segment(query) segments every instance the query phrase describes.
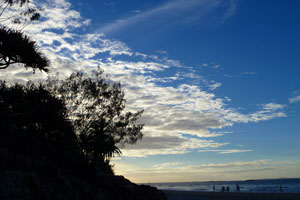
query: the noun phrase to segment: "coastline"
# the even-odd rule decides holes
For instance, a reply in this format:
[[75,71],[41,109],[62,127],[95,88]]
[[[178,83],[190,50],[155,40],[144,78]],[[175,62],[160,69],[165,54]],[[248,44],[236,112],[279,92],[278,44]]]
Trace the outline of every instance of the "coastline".
[[188,191],[184,191],[166,190],[162,190],[165,194],[167,196],[168,200],[299,200],[300,198],[300,193],[257,193],[235,192],[208,192]]

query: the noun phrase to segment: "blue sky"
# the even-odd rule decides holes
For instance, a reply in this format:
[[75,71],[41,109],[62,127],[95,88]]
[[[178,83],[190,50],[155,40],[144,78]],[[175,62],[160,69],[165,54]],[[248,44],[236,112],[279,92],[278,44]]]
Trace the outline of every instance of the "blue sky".
[[[299,153],[300,149],[300,55],[300,2],[296,0],[279,1],[267,0],[260,1],[230,0],[153,0],[149,1],[133,0],[128,1],[114,0],[85,1],[49,0],[32,2],[43,8],[43,17],[41,21],[26,27],[24,31],[33,37],[52,61],[51,76],[59,72],[62,78],[74,71],[82,71],[89,73],[100,65],[113,81],[121,81],[126,93],[128,110],[145,109],[141,122],[145,124],[143,140],[134,145],[123,148],[123,157],[113,159],[116,173],[124,175],[131,180],[137,182],[201,181],[212,180],[234,180],[264,178],[299,177],[300,165]],[[40,73],[34,74],[16,66],[0,74],[0,78],[9,81],[43,80],[48,75]]]

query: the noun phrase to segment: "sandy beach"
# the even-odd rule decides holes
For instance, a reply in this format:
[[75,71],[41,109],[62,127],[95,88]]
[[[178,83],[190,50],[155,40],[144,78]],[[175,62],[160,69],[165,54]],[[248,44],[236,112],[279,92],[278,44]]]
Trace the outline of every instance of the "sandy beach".
[[300,200],[300,193],[255,193],[233,192],[200,192],[180,191],[176,191],[164,190],[164,192],[168,198],[170,200]]

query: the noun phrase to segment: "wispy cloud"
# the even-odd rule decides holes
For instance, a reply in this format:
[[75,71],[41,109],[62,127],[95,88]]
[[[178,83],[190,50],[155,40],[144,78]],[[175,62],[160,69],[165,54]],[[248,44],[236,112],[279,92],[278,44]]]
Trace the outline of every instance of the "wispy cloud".
[[257,74],[257,72],[242,72],[241,75],[253,75]]
[[291,103],[295,103],[300,102],[300,95],[296,96],[295,96],[289,99],[290,104]]
[[198,152],[218,152],[218,154],[228,154],[239,153],[250,152],[254,150],[250,150],[234,149],[223,150],[215,149],[211,149],[207,150],[198,150]]
[[233,162],[223,163],[219,163],[205,164],[197,166],[192,166],[191,168],[199,169],[210,168],[219,168],[223,169],[226,168],[243,167],[248,167],[261,166],[270,164],[270,161],[268,160],[255,160],[257,161],[239,162],[241,161]]
[[152,168],[161,169],[172,167],[177,166],[184,164],[181,162],[166,162],[168,163],[163,163],[152,166],[154,167]]
[[[101,33],[108,34],[108,33],[120,30],[129,26],[135,24],[142,22],[144,23],[149,20],[149,23],[158,23],[160,24],[165,23],[169,23],[169,19],[174,19],[171,21],[197,21],[205,16],[217,8],[224,6],[224,0],[174,0],[162,5],[144,12],[135,12],[139,14],[133,16],[119,19],[109,24],[107,24],[99,28],[96,32]],[[229,4],[228,8],[225,12],[225,14],[221,17],[220,21],[224,22],[231,16],[235,13],[236,8],[236,4],[234,0],[229,1],[225,0]]]
[[211,81],[212,84],[210,86],[210,90],[214,90],[222,86],[222,83],[217,82],[213,81]]
[[275,110],[282,109],[286,106],[285,105],[274,103],[270,103],[262,105],[264,110]]
[[195,181],[206,180],[210,181],[214,180],[217,181],[226,179],[227,180],[235,180],[260,179],[261,177],[268,178],[282,178],[277,176],[293,177],[293,173],[295,174],[300,168],[300,161],[272,161],[268,159],[262,159],[260,160],[246,161],[224,162],[194,165],[196,164],[190,165],[186,163],[178,163],[174,162],[157,164],[147,167],[134,166],[123,162],[117,161],[119,167],[116,173],[121,174],[137,182],[162,182]]
[[230,17],[235,14],[237,8],[237,4],[236,0],[230,0],[230,5],[228,10],[227,8],[227,10],[222,18],[221,23],[223,23]]
[[142,11],[138,10],[133,10],[129,12],[136,13],[140,13]]

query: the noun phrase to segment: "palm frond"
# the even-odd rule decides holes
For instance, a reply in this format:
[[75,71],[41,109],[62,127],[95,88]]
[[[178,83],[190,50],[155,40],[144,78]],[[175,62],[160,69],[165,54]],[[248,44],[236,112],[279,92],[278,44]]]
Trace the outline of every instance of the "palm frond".
[[0,69],[4,69],[10,66],[10,65],[18,63],[23,65],[26,68],[31,68],[35,71],[37,69],[46,72],[50,71],[46,68],[50,66],[50,61],[42,54],[37,46],[35,41],[32,41],[29,37],[25,35],[20,31],[8,29],[4,27],[0,27]]

